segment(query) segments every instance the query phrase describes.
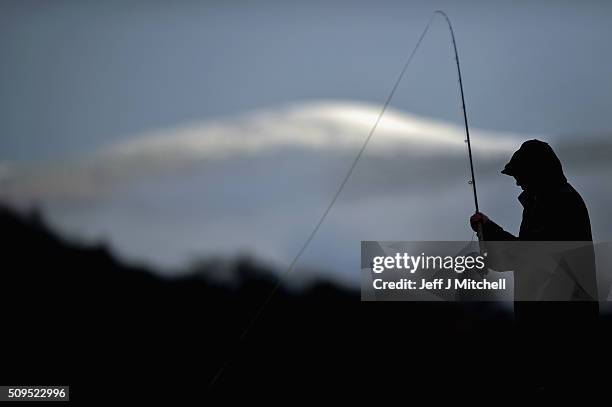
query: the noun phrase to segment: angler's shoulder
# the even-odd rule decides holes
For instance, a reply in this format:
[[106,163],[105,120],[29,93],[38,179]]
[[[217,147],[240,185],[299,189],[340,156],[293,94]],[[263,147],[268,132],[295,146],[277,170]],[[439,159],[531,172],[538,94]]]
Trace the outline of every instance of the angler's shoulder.
[[573,186],[566,182],[559,190],[557,196],[557,200],[558,204],[565,206],[574,207],[585,207],[585,204],[581,196],[577,190]]

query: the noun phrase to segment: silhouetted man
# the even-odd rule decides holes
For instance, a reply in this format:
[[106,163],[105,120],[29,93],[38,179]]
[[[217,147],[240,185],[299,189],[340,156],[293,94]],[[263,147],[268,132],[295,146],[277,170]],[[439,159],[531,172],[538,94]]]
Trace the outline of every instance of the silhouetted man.
[[522,144],[519,150],[514,153],[510,161],[500,173],[515,177],[517,185],[521,187],[523,191],[518,198],[524,208],[522,221],[518,238],[508,233],[482,213],[476,213],[470,219],[471,226],[476,232],[478,223],[482,224],[484,240],[493,241],[521,240],[530,241],[592,241],[590,222],[588,212],[585,204],[578,192],[568,183],[563,173],[562,166],[558,158],[552,149],[547,143],[537,140],[529,140]]
[[[470,217],[471,226],[476,232],[481,226],[483,241],[592,241],[590,222],[586,206],[580,195],[568,182],[563,173],[561,162],[548,144],[538,140],[529,140],[522,144],[501,172],[514,178],[523,191],[518,198],[524,208],[518,237],[506,231],[482,213],[476,213]],[[555,382],[572,381],[579,366],[584,367],[588,358],[589,338],[593,336],[598,314],[598,304],[595,284],[595,293],[580,292],[580,283],[573,283],[572,292],[568,300],[563,302],[554,301],[515,301],[515,317],[518,328],[518,344],[525,352],[520,359],[534,365],[524,368],[534,368],[531,379],[547,384]],[[595,267],[592,245],[588,245],[586,266],[581,266],[580,271],[590,276],[595,283]],[[522,273],[530,273],[528,266]],[[515,271],[515,287],[517,277]]]

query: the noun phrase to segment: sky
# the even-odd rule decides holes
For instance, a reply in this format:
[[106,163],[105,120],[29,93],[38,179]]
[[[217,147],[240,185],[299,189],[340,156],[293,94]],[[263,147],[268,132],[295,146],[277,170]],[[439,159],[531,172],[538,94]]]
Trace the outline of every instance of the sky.
[[[342,99],[381,104],[406,57],[434,9],[446,9],[455,26],[462,65],[470,123],[479,128],[523,132],[570,135],[605,132],[612,128],[609,97],[612,92],[610,39],[612,4],[604,1],[559,2],[503,1],[422,2],[404,1],[261,1],[164,2],[30,1],[4,1],[0,3],[0,124],[0,160],[58,159],[79,154],[147,130],[169,127],[188,121],[221,117],[307,99]],[[460,123],[459,101],[448,33],[441,19],[437,19],[392,103],[395,107],[420,115]]]
[[[405,60],[434,9],[443,8],[451,18],[457,36],[469,118],[473,131],[475,164],[482,210],[513,232],[518,228],[521,208],[515,197],[521,191],[498,171],[522,141],[535,137],[551,142],[564,164],[569,180],[583,194],[590,210],[595,240],[612,240],[608,209],[612,204],[609,188],[612,121],[609,98],[612,93],[611,56],[609,50],[611,2],[466,1],[462,2],[282,1],[221,2],[2,1],[0,9],[0,199],[23,207],[40,206],[52,225],[68,236],[109,243],[118,254],[132,260],[148,262],[171,273],[197,258],[248,253],[283,268],[292,259],[331,198],[365,137]],[[408,71],[379,129],[348,185],[299,267],[316,272],[328,270],[340,278],[357,281],[360,240],[469,240],[474,237],[466,222],[473,209],[454,60],[447,26],[437,17]]]

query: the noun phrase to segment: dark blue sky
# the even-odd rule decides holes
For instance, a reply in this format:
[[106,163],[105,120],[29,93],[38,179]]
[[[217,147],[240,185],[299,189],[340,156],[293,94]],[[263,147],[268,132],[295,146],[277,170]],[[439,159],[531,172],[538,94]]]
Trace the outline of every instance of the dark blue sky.
[[[0,5],[0,160],[34,160],[76,155],[138,132],[307,99],[345,99],[381,103],[434,8],[445,9],[455,25],[462,64],[469,116],[474,127],[534,133],[567,134],[611,131],[612,59],[610,51],[612,4],[607,2],[464,1],[460,2],[362,1],[264,1],[222,2],[85,2],[81,1],[43,2],[3,1]],[[460,123],[458,93],[448,33],[441,20],[436,21],[392,103],[396,108]]]

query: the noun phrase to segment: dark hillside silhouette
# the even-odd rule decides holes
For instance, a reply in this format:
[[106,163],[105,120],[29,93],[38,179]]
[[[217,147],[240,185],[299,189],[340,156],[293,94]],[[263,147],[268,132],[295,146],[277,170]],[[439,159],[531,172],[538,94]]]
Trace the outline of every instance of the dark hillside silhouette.
[[[491,304],[411,303],[360,303],[359,294],[322,282],[300,292],[281,288],[241,345],[234,347],[244,327],[275,284],[276,274],[247,260],[235,261],[237,284],[225,285],[208,281],[200,276],[215,270],[198,270],[196,275],[169,280],[158,278],[147,269],[122,264],[104,246],[90,246],[64,240],[50,230],[38,215],[22,215],[4,206],[0,211],[3,263],[0,276],[0,291],[3,320],[2,347],[5,351],[0,370],[2,383],[71,384],[73,400],[114,399],[119,395],[133,398],[204,397],[211,378],[231,354],[231,362],[214,389],[223,393],[271,396],[286,391],[315,393],[342,392],[347,397],[381,393],[381,389],[410,392],[425,387],[477,386],[482,389],[503,388],[508,385],[501,376],[520,382],[520,376],[513,375],[512,318]],[[100,393],[103,386],[111,386],[114,392]]]

